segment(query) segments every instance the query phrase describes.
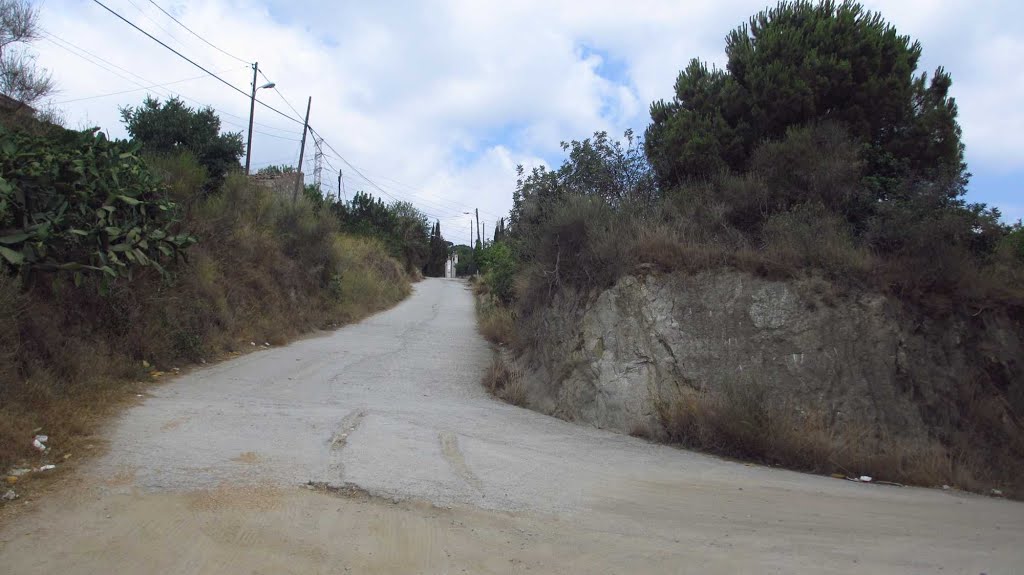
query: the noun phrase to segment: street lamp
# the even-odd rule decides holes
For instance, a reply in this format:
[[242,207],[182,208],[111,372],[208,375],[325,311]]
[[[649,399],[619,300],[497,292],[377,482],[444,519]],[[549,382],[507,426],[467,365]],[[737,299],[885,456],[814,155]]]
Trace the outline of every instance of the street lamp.
[[254,73],[252,85],[253,87],[251,97],[250,113],[248,131],[248,137],[246,147],[246,153],[245,172],[248,177],[250,170],[250,166],[252,145],[251,144],[253,129],[254,111],[256,91],[259,89],[267,89],[274,88],[276,84],[273,82],[268,82],[260,87],[256,85],[258,69],[258,63],[253,64]]

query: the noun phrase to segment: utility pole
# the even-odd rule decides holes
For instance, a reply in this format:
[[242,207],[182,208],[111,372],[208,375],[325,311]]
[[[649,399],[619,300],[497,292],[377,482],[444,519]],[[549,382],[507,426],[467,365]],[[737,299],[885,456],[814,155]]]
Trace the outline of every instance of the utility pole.
[[483,225],[483,233],[482,248],[486,248],[486,222],[484,222]]
[[293,194],[293,202],[294,204],[297,200],[299,190],[304,184],[304,179],[302,171],[303,167],[304,146],[308,129],[308,123],[311,105],[311,95],[308,99],[304,125],[300,148],[300,153],[298,165],[298,172],[296,184]]
[[339,204],[341,201],[342,187],[343,183],[342,176],[342,172],[339,168],[338,177],[338,195],[337,199]]
[[253,77],[250,108],[250,114],[246,147],[246,153],[245,172],[247,176],[250,174],[250,166],[252,146],[253,123],[254,115],[255,97],[257,89],[257,84],[258,62],[252,65],[253,69]]

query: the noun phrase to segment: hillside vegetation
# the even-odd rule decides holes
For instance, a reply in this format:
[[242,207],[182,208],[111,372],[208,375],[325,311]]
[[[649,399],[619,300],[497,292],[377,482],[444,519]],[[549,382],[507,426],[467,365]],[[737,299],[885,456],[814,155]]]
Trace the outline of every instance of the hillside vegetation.
[[[591,139],[562,143],[568,157],[558,169],[521,170],[507,229],[480,257],[485,305],[481,306],[483,325],[493,340],[509,343],[528,358],[542,356],[563,334],[552,333],[549,313],[555,297],[581,309],[624,276],[738,270],[774,280],[815,279],[834,297],[870,292],[893,297],[920,321],[953,316],[982,324],[979,314],[1024,319],[1024,229],[1002,221],[998,209],[964,200],[969,179],[950,77],[941,67],[930,74],[917,70],[922,47],[855,2],[825,2],[787,1],[756,15],[727,35],[725,70],[694,59],[678,74],[674,99],[651,104],[651,122],[642,141],[629,131],[620,142],[599,131]],[[990,373],[991,381],[963,382],[974,404],[959,397],[962,427],[940,438],[947,475],[928,479],[952,481],[951,460],[964,451],[976,452],[973,472],[999,484],[1012,480],[1024,466],[1024,388],[1019,364],[1015,371]],[[701,402],[665,408],[670,439],[696,447],[818,471],[836,469],[827,449],[773,455],[762,447],[779,441],[722,442],[723,426],[742,426],[771,418],[735,416],[746,407],[732,404],[732,396],[708,396]],[[1007,405],[1003,419],[993,424],[975,403]],[[754,438],[777,433],[765,426],[732,430],[732,436]],[[886,473],[897,480],[926,481],[891,468]],[[836,437],[840,430],[821,428],[815,437]]]
[[[82,443],[110,411],[147,383],[187,366],[267,344],[276,346],[309,331],[354,321],[395,304],[410,293],[410,279],[426,261],[402,255],[424,251],[407,243],[429,244],[427,219],[409,206],[401,206],[405,220],[393,216],[387,223],[404,226],[407,242],[386,230],[358,228],[358,218],[339,219],[340,205],[325,201],[313,187],[293,201],[249,180],[239,172],[239,146],[229,146],[218,155],[196,155],[210,146],[165,132],[189,125],[156,118],[162,140],[150,142],[140,131],[132,141],[110,141],[97,131],[78,132],[19,118],[0,130],[0,469],[41,457],[31,444],[35,433],[49,434],[52,449],[46,458],[57,461],[63,453],[81,453]],[[219,122],[210,110],[199,111],[167,105],[180,119],[200,118],[208,129],[189,132],[218,138]]]

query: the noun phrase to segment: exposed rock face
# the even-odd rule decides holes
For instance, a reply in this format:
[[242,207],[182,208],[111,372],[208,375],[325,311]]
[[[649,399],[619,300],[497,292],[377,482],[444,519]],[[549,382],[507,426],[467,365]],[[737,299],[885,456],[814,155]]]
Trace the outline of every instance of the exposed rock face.
[[998,407],[996,434],[1020,432],[1020,414],[1024,414],[1024,328],[1005,314],[990,311],[929,320],[892,298],[878,294],[836,295],[832,286],[824,281],[777,282],[738,272],[708,272],[692,276],[625,277],[609,290],[586,297],[557,296],[535,319],[539,334],[536,345],[525,354],[530,368],[531,403],[542,411],[628,433],[640,429],[657,434],[662,430],[655,404],[682,393],[719,390],[728,385],[762,385],[770,398],[796,409],[816,409],[838,425],[856,420],[890,436],[947,438],[964,427],[965,405],[983,400]]

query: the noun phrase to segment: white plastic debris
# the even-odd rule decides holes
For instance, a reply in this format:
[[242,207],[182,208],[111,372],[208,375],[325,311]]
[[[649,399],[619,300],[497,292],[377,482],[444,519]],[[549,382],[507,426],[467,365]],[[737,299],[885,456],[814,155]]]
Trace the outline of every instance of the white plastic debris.
[[870,476],[863,475],[858,478],[860,482],[870,482],[874,479]]
[[37,471],[48,471],[56,468],[56,465],[51,464],[47,464],[38,468]]
[[18,477],[25,475],[32,470],[28,468],[16,468],[8,471],[7,475],[11,476]]
[[251,346],[255,347],[256,345],[256,343],[254,342],[250,342]]
[[945,484],[943,486],[942,484],[942,489],[945,490],[950,490],[951,488],[949,485]]
[[992,488],[991,493],[993,496],[1002,496],[1003,494],[1003,492],[1001,490],[997,489],[993,489]]
[[45,451],[47,448],[45,444],[48,440],[48,436],[44,435],[36,435],[33,441],[33,445],[37,450],[41,451]]
[[13,501],[19,497],[13,489],[9,489],[0,499],[7,501]]

